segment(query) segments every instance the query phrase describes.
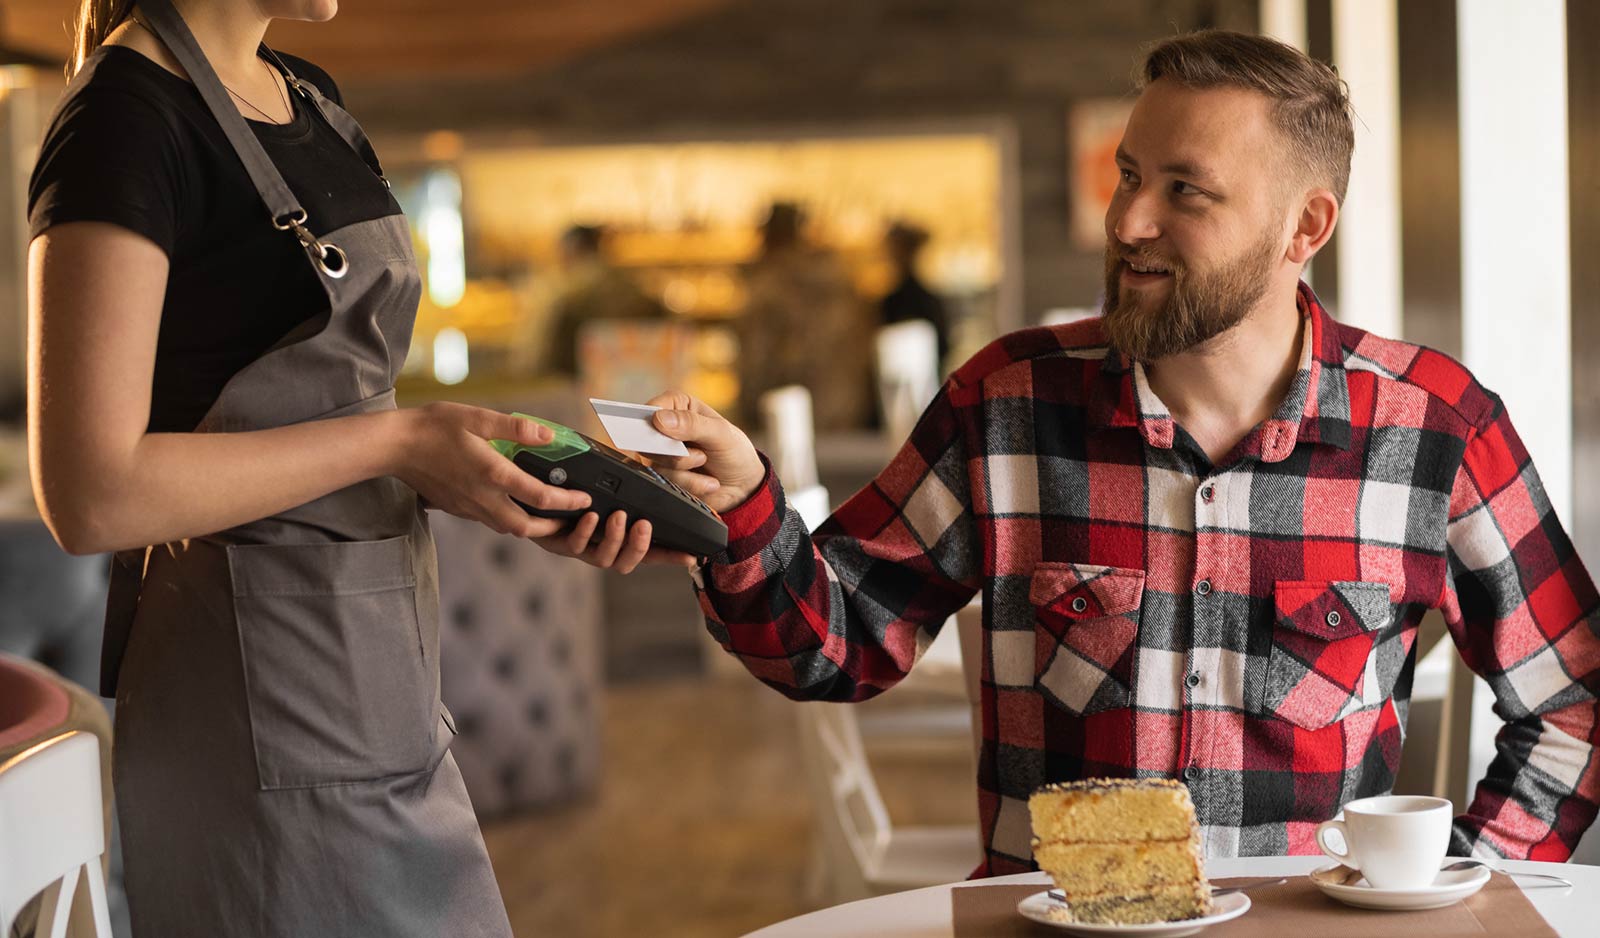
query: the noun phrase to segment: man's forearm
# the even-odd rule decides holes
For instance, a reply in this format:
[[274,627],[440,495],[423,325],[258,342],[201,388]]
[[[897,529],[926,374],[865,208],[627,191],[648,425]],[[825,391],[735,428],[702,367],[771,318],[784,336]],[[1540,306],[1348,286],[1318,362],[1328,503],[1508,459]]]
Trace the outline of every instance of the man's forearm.
[[[1503,856],[1508,858],[1565,861],[1595,817],[1600,803],[1600,772],[1595,744],[1570,734],[1560,725],[1576,723],[1595,726],[1593,701],[1549,714],[1546,718],[1531,716],[1505,724],[1496,738],[1497,753],[1465,814],[1456,819],[1451,849],[1453,855]],[[1582,715],[1568,712],[1579,709],[1585,711]]]

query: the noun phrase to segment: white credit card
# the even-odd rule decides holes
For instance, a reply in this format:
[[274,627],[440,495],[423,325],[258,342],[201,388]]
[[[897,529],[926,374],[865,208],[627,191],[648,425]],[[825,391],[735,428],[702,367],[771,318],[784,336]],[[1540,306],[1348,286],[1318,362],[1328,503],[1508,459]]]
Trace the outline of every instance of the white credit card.
[[590,398],[590,403],[616,448],[650,455],[687,456],[688,450],[684,443],[662,434],[653,425],[652,416],[659,408],[654,406]]

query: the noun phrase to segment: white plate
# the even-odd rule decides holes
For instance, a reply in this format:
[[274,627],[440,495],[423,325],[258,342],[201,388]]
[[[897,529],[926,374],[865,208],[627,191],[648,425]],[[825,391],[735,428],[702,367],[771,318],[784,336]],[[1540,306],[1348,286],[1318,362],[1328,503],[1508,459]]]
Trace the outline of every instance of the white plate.
[[1459,871],[1441,871],[1431,886],[1412,889],[1377,889],[1361,879],[1356,885],[1342,885],[1346,867],[1336,864],[1316,869],[1309,875],[1312,882],[1325,894],[1348,905],[1369,909],[1390,910],[1423,910],[1445,907],[1473,895],[1490,880],[1491,870],[1481,866]]
[[1214,898],[1212,915],[1179,921],[1145,924],[1101,924],[1058,921],[1050,917],[1050,908],[1060,908],[1061,902],[1051,898],[1046,890],[1026,897],[1018,903],[1018,912],[1030,920],[1061,929],[1070,935],[1087,936],[1138,936],[1142,938],[1180,938],[1198,933],[1208,926],[1236,918],[1244,914],[1252,906],[1249,897],[1241,892]]

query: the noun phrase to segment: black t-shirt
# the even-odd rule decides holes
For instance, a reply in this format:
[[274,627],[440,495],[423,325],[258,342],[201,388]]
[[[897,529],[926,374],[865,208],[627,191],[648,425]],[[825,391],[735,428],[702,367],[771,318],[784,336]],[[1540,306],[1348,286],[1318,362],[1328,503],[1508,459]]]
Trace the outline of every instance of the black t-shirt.
[[[104,45],[93,53],[65,91],[47,130],[29,188],[30,238],[65,221],[100,221],[116,224],[150,239],[169,256],[170,268],[156,352],[149,431],[191,431],[213,404],[226,382],[296,325],[328,310],[328,299],[303,249],[292,235],[274,228],[265,206],[217,122],[193,85],[131,48]],[[400,213],[400,208],[365,156],[354,151],[300,95],[290,92],[295,118],[287,125],[247,122],[308,215],[307,227],[319,236],[353,223]],[[288,68],[336,103],[342,99],[328,74],[307,61],[280,54]]]

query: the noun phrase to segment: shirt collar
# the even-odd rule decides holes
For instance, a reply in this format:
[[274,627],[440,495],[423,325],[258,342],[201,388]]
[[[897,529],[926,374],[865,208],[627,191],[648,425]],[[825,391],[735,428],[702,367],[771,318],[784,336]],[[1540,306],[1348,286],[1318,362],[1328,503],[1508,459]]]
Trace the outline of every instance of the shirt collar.
[[[1296,304],[1305,322],[1299,365],[1287,393],[1274,415],[1250,431],[1235,449],[1232,458],[1256,457],[1269,464],[1286,459],[1299,442],[1321,443],[1348,450],[1351,435],[1349,394],[1343,351],[1336,325],[1308,285],[1299,283]],[[1169,412],[1147,383],[1144,366],[1114,347],[1107,353],[1089,402],[1090,429],[1136,427],[1151,447],[1171,449],[1177,429]]]

